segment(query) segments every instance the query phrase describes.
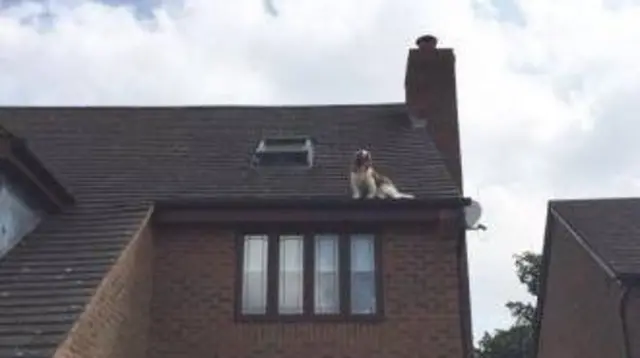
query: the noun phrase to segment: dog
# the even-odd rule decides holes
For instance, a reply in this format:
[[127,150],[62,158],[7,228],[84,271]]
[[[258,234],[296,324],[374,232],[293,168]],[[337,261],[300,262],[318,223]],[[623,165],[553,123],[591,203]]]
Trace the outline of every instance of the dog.
[[399,192],[391,180],[387,177],[376,172],[373,167],[371,154],[368,150],[360,149],[355,153],[350,174],[350,182],[353,199],[365,198],[380,198],[403,199],[401,198],[411,199],[415,196]]

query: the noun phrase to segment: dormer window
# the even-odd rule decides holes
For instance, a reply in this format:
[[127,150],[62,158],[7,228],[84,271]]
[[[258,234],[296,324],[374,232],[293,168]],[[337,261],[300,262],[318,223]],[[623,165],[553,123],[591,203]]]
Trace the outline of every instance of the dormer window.
[[29,148],[24,139],[15,136],[0,125],[0,258],[6,253],[20,240],[34,229],[40,221],[43,215],[59,213],[66,207],[74,203],[74,199],[46,168]]
[[21,197],[18,192],[11,187],[7,181],[2,179],[0,182],[0,258],[23,237],[32,231],[40,221],[40,214],[26,203]]
[[253,157],[253,165],[257,167],[312,167],[313,163],[313,147],[312,140],[308,137],[273,137],[262,139],[258,144]]

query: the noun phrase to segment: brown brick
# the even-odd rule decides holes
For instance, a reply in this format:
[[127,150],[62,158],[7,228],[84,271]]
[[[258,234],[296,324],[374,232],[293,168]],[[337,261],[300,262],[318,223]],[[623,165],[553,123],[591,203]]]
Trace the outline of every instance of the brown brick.
[[138,358],[147,356],[150,294],[151,296],[153,245],[149,229],[145,228],[127,247],[97,289],[93,297],[65,340],[56,351],[55,358]]
[[277,357],[287,358],[380,357],[462,357],[463,338],[461,337],[454,235],[438,237],[443,231],[418,229],[387,230],[383,238],[384,298],[386,315],[382,323],[239,323],[234,321],[234,292],[236,260],[234,232],[205,228],[163,227],[154,231],[155,252],[149,358],[188,357],[192,358]]
[[544,304],[543,318],[538,345],[538,358],[574,357],[587,358],[623,357],[622,323],[619,316],[618,307],[621,291],[619,285],[607,275],[599,265],[564,227],[554,220],[550,238],[551,254],[546,285],[546,296]]

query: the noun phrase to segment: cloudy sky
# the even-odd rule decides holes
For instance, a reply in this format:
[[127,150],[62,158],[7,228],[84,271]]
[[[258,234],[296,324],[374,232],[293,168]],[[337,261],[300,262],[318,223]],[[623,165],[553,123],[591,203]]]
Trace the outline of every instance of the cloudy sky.
[[482,202],[487,232],[469,234],[474,331],[477,339],[482,332],[510,324],[504,301],[528,298],[518,283],[513,270],[513,253],[541,249],[546,203],[549,198],[632,196],[640,194],[640,161],[634,159],[640,145],[635,139],[640,129],[640,0],[269,0],[107,0],[100,2],[78,0],[40,1],[0,0],[0,105],[303,104],[390,102],[403,100],[403,80],[407,50],[418,34],[437,33],[443,47],[453,47],[456,53],[463,159],[466,194]]

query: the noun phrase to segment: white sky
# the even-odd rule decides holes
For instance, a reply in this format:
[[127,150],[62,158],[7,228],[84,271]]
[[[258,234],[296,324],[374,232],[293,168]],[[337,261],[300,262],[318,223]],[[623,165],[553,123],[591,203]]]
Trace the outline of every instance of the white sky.
[[634,156],[640,148],[635,139],[640,120],[640,0],[476,0],[272,0],[267,7],[261,0],[203,0],[167,1],[154,8],[155,19],[135,17],[131,7],[115,7],[83,0],[53,1],[48,4],[7,1],[0,13],[0,105],[297,104],[356,103],[402,101],[407,49],[419,34],[435,33],[443,47],[453,47],[456,51],[465,192],[480,201],[485,209],[483,221],[490,231],[468,234],[475,339],[484,331],[507,326],[511,321],[504,304],[507,300],[528,298],[515,276],[512,255],[526,249],[540,250],[547,199],[599,196],[632,196],[640,194],[640,162]]

